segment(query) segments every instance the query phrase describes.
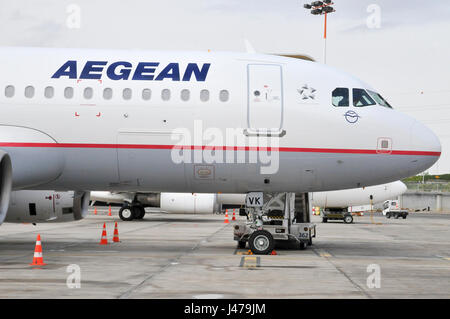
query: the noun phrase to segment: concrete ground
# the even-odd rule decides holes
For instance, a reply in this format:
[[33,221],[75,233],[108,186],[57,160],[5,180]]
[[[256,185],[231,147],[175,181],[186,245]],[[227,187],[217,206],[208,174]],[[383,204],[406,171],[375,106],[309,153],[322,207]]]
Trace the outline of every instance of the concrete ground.
[[[149,214],[141,221],[123,222],[117,216],[117,209],[113,209],[113,217],[109,217],[106,210],[100,209],[98,215],[89,214],[87,218],[78,222],[59,224],[3,224],[0,228],[0,298],[378,298],[450,298],[450,214],[413,213],[406,219],[387,219],[379,215],[356,217],[354,225],[339,222],[320,223],[320,218],[313,216],[318,234],[312,246],[303,251],[290,247],[277,247],[277,256],[245,256],[247,249],[237,249],[232,237],[232,224],[223,224],[223,215],[193,216],[185,215]],[[45,265],[38,269],[31,268],[37,233],[41,234]],[[107,225],[109,245],[99,245],[104,221]],[[120,243],[111,243],[115,221],[118,220]],[[80,272],[81,288],[69,288],[67,284],[76,284],[77,268]]]

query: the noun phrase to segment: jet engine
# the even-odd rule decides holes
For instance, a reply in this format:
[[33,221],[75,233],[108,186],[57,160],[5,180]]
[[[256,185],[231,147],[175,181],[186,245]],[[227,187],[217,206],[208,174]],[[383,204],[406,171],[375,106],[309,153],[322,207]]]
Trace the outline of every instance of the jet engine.
[[212,214],[220,209],[219,208],[217,202],[216,194],[186,193],[160,193],[160,206],[161,210],[172,213],[185,214]]
[[12,192],[7,216],[4,222],[20,223],[24,222],[31,223],[54,222],[66,222],[79,220],[85,217],[88,211],[90,196],[90,192],[72,191],[65,191],[61,192],[55,191],[26,190]]

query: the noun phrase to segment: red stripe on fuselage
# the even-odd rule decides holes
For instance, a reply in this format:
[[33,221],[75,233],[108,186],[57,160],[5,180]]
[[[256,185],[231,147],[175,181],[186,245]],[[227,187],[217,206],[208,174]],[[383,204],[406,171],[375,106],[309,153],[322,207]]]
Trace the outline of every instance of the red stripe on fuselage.
[[[314,153],[326,153],[349,154],[379,154],[378,150],[358,149],[343,149],[321,148],[301,148],[281,147],[277,148],[265,147],[257,147],[219,146],[194,146],[190,145],[186,146],[176,145],[154,145],[132,144],[101,144],[79,143],[0,143],[0,147],[49,148],[97,148],[101,149],[104,148],[109,149],[113,148],[124,149],[172,149],[205,150],[220,150],[243,151],[268,151],[291,152]],[[440,156],[442,152],[422,151],[393,150],[387,154],[394,155],[408,155],[431,156]]]

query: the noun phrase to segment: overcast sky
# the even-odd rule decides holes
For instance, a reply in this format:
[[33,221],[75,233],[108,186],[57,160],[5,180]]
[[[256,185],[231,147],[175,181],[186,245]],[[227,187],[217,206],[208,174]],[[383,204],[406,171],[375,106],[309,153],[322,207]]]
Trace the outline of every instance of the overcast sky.
[[[314,16],[302,7],[305,1],[287,0],[87,0],[77,1],[55,0],[0,0],[0,46],[28,46],[61,47],[212,50],[245,51],[245,38],[249,41],[256,51],[267,53],[301,53],[309,55],[321,63],[323,59],[323,16]],[[409,114],[431,127],[441,139],[444,153],[438,163],[431,169],[430,173],[450,173],[450,0],[382,0],[378,1],[362,0],[334,0],[336,12],[328,16],[327,64],[337,67],[354,75],[378,89],[396,109]]]

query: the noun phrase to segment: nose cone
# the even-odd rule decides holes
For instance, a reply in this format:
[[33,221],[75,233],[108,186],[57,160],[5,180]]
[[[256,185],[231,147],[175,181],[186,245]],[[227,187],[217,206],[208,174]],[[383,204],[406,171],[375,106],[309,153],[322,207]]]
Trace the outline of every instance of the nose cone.
[[414,155],[418,155],[416,160],[412,162],[413,166],[412,169],[414,174],[420,173],[429,168],[436,163],[439,158],[441,154],[441,145],[440,141],[436,135],[428,127],[416,121],[411,128],[411,148]]
[[404,183],[400,181],[397,181],[392,183],[392,195],[397,196],[402,194],[406,192],[407,188],[407,187]]

